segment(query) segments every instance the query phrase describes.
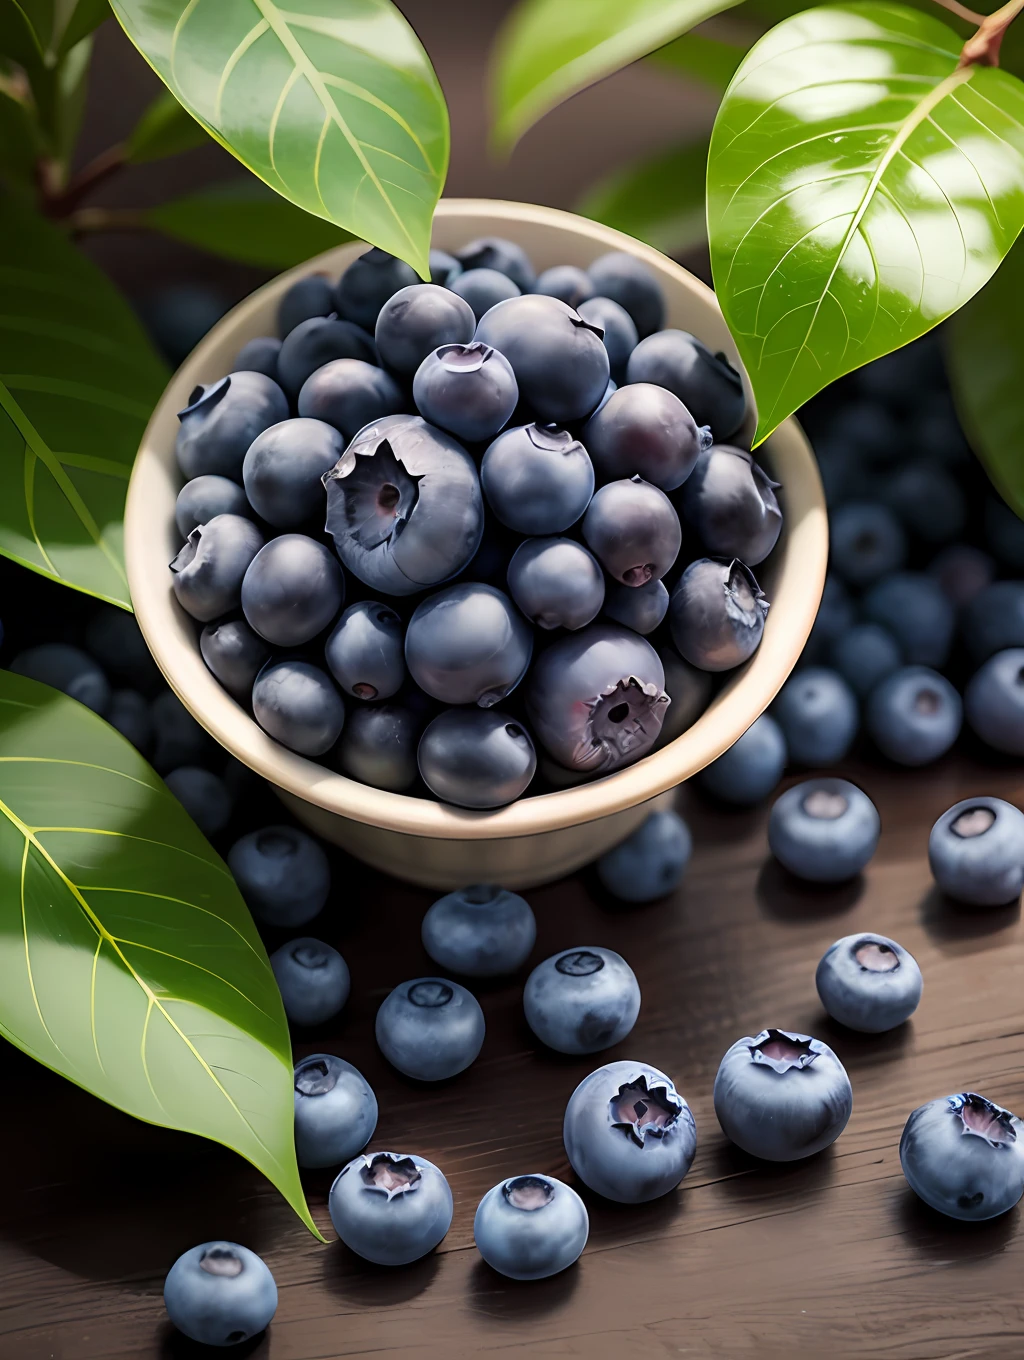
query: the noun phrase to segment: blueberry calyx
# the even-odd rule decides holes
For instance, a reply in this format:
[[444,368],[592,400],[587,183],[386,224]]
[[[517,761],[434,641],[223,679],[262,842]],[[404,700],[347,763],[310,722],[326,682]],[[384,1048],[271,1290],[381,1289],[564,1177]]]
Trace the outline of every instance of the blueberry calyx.
[[752,1062],[766,1065],[782,1076],[792,1070],[801,1070],[809,1066],[818,1055],[817,1041],[774,1028],[770,1028],[761,1032],[749,1047]]
[[703,452],[707,451],[713,444],[714,440],[711,429],[709,425],[703,425],[698,427],[699,450]]
[[169,569],[176,574],[182,571],[193,563],[199,548],[200,540],[205,526],[200,525],[191,531],[186,541],[169,565]]
[[505,1199],[513,1208],[523,1211],[531,1212],[544,1208],[553,1201],[555,1192],[552,1184],[542,1177],[534,1175],[523,1175],[511,1179],[505,1182],[502,1188]]
[[862,971],[874,973],[892,973],[898,970],[901,965],[899,957],[894,950],[887,945],[873,939],[865,938],[854,947],[853,954]]
[[386,437],[372,450],[355,454],[346,454],[324,478],[325,487],[328,479],[345,480],[346,494],[342,506],[345,525],[359,546],[367,550],[377,548],[397,538],[416,505],[420,477],[410,474],[395,453]]
[[466,372],[478,371],[495,352],[493,347],[479,341],[471,341],[467,344],[451,343],[437,348],[436,357],[448,371]]
[[570,432],[560,425],[551,423],[543,424],[535,423],[526,426],[527,437],[535,447],[547,451],[567,453],[578,447],[579,443]]
[[579,329],[585,329],[590,331],[603,341],[605,332],[605,328],[594,322],[589,321],[577,312],[573,310],[568,318],[572,324]]
[[627,676],[607,687],[600,695],[588,701],[589,716],[573,756],[574,767],[581,769],[599,769],[628,755],[637,747],[649,743],[649,725],[660,731],[661,719],[654,719],[661,705],[667,706],[671,701],[667,694],[652,683],[645,683],[635,676]]
[[843,816],[849,806],[849,802],[843,794],[822,788],[815,788],[804,797],[801,806],[805,814],[816,820],[834,821]]
[[361,1176],[367,1190],[385,1194],[388,1202],[400,1194],[413,1193],[419,1186],[422,1179],[421,1173],[412,1158],[386,1152],[374,1154],[365,1154],[362,1158]]
[[600,955],[588,950],[576,950],[561,956],[556,962],[555,966],[558,972],[567,976],[587,976],[601,971],[604,967],[604,960]]
[[445,982],[438,980],[425,980],[417,983],[409,989],[408,996],[409,1001],[414,1005],[425,1008],[437,1008],[447,1005],[453,1000],[454,994],[453,988]]
[[770,604],[750,569],[738,559],[727,560],[720,558],[715,560],[729,566],[729,574],[725,587],[726,611],[735,622],[751,627],[756,627],[767,614]]
[[621,1130],[642,1148],[648,1135],[659,1138],[664,1137],[677,1120],[683,1109],[683,1103],[676,1093],[663,1085],[649,1087],[645,1075],[641,1073],[623,1084],[608,1102],[612,1126]]
[[228,392],[232,378],[228,375],[211,384],[198,384],[190,393],[185,407],[176,414],[180,422],[187,416],[200,409],[212,409]]
[[318,969],[327,967],[329,963],[329,955],[323,947],[309,943],[303,943],[291,951],[294,959],[301,967],[309,969]]
[[995,813],[989,808],[981,806],[965,808],[950,824],[949,830],[958,837],[965,839],[974,838],[983,834],[990,829],[996,819]]
[[215,1276],[233,1278],[241,1274],[243,1269],[243,1263],[237,1253],[227,1247],[215,1247],[203,1252],[199,1262],[199,1267],[205,1272]]
[[996,1150],[1016,1143],[1016,1133],[1012,1126],[1012,1114],[977,1093],[963,1093],[947,1097],[951,1113],[961,1119],[963,1136],[980,1137]]
[[336,1084],[336,1075],[323,1060],[315,1059],[300,1065],[296,1070],[294,1081],[295,1090],[300,1094],[309,1097],[324,1095],[333,1090]]

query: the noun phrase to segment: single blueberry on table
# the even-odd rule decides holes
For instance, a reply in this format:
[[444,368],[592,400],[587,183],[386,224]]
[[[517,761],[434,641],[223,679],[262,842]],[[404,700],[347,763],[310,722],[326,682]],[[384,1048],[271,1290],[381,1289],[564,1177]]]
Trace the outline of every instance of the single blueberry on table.
[[536,273],[526,252],[516,243],[500,237],[486,237],[473,240],[454,252],[464,271],[479,269],[490,269],[506,275],[524,294],[533,290],[536,280]]
[[325,274],[313,273],[298,279],[289,286],[278,305],[277,316],[277,331],[282,340],[302,322],[314,317],[325,317],[335,311],[334,287]]
[[782,730],[790,759],[795,763],[813,767],[832,765],[845,758],[857,734],[859,719],[857,699],[851,688],[838,673],[825,667],[813,666],[799,670],[786,681],[770,711]]
[[962,624],[963,641],[976,664],[983,662],[996,653],[1007,649],[1024,647],[1024,581],[1014,580],[994,581],[978,592],[963,611]]
[[420,739],[417,754],[419,772],[430,791],[441,801],[473,809],[492,809],[511,803],[524,792],[534,777],[537,759],[533,741],[521,723],[495,709],[467,708],[448,708],[430,722]]
[[507,360],[495,349],[475,341],[468,344],[446,344],[427,356],[417,370],[413,382],[413,395],[418,411],[431,423],[470,443],[492,439],[508,422],[518,403],[518,389],[513,371]]
[[521,291],[514,282],[504,274],[494,269],[476,268],[466,270],[456,277],[448,286],[469,304],[478,322],[491,308],[499,303],[521,295]]
[[453,1076],[469,1067],[481,1050],[485,1034],[484,1016],[477,1000],[466,988],[445,979],[424,977],[401,984],[387,996],[377,1012],[375,1031],[377,1042],[386,1059],[404,1075],[424,1081],[439,1081]]
[[337,466],[323,478],[327,494],[327,527],[342,563],[374,591],[404,596],[441,584],[466,568],[480,545],[484,524],[484,509],[479,477],[472,459],[452,437],[418,417],[394,415],[364,428],[351,442]]
[[665,809],[651,813],[628,837],[599,858],[596,867],[598,877],[603,886],[619,900],[635,903],[656,900],[673,891],[681,880],[692,854],[692,837],[686,824],[676,812]]
[[882,498],[911,533],[925,542],[934,545],[953,542],[963,533],[966,515],[963,492],[955,476],[929,458],[925,460],[908,464],[894,472],[883,484],[881,490]]
[[664,325],[665,304],[662,288],[652,271],[640,261],[626,252],[614,251],[601,256],[588,267],[588,273],[596,294],[614,301],[629,314],[641,339],[658,330]]
[[580,436],[593,461],[598,480],[603,483],[637,476],[665,491],[675,490],[691,476],[702,450],[710,446],[710,431],[698,428],[691,414],[679,399],[663,388],[647,383],[634,383],[615,390],[587,422]]
[[530,663],[533,641],[531,627],[504,593],[493,587],[470,582],[453,585],[422,601],[411,616],[405,635],[405,659],[411,676],[426,694],[447,704],[475,704],[488,709],[503,699],[520,683]]
[[548,957],[532,971],[525,985],[523,1001],[527,1023],[537,1038],[548,1047],[562,1053],[579,1055],[608,1049],[623,1039],[633,1030],[640,1009],[641,995],[636,977],[624,959],[612,950],[586,946]]
[[143,695],[129,688],[112,691],[109,704],[104,715],[107,721],[144,755],[149,755],[153,738],[153,725],[150,707]]
[[907,542],[903,529],[893,512],[885,505],[868,501],[850,501],[833,511],[830,517],[830,555],[833,568],[844,581],[855,587],[865,587],[901,569],[907,558]]
[[920,1001],[923,985],[920,969],[912,955],[892,939],[868,932],[846,936],[831,945],[818,964],[815,980],[818,993],[827,1014],[847,1028],[864,1033],[882,1033],[901,1025],[914,1013]]
[[704,558],[691,563],[684,571],[671,592],[668,618],[672,639],[684,659],[700,669],[715,672],[731,669],[747,661],[760,644],[769,604],[752,573],[740,560],[727,561]]
[[258,336],[247,342],[238,352],[232,364],[232,371],[250,371],[260,373],[278,382],[278,359],[282,343],[279,338],[268,336]]
[[300,323],[283,342],[278,359],[279,382],[292,402],[296,402],[305,383],[319,369],[335,360],[352,359],[374,364],[377,358],[373,337],[358,326],[333,314],[326,317],[316,317]]
[[507,577],[510,593],[517,606],[533,623],[546,630],[562,627],[575,631],[591,622],[600,611],[605,597],[605,585],[601,567],[592,554],[574,540],[563,538],[528,538],[521,543],[509,563]]
[[900,1161],[908,1184],[921,1199],[937,1211],[955,1219],[978,1221],[994,1218],[1015,1206],[1024,1194],[1024,1124],[1008,1110],[977,1093],[959,1093],[931,1101],[917,1108],[908,1118],[900,1142]]
[[398,793],[407,791],[415,782],[418,774],[417,749],[423,726],[423,718],[411,709],[399,704],[357,705],[349,714],[338,746],[337,761],[341,772],[367,785]]
[[526,710],[537,739],[549,755],[569,770],[607,774],[646,755],[657,739],[669,700],[664,688],[664,669],[658,653],[645,639],[618,625],[599,621],[553,642],[535,659],[525,689]]
[[553,1177],[531,1172],[504,1180],[487,1192],[478,1205],[474,1221],[474,1238],[481,1256],[488,1265],[502,1275],[517,1280],[534,1280],[550,1277],[572,1266],[584,1250],[589,1233],[589,1219],[585,1205],[572,1188]]
[[226,826],[230,820],[234,805],[234,800],[223,780],[217,775],[203,768],[188,765],[178,767],[164,776],[165,783],[206,837],[214,836]]
[[939,887],[950,896],[971,906],[998,906],[1018,899],[1024,886],[1024,814],[1012,804],[994,797],[980,796],[957,802],[934,823],[929,836],[928,851],[930,867]]
[[568,1102],[563,1123],[563,1141],[569,1161],[580,1180],[594,1191],[615,1202],[635,1204],[649,1202],[674,1190],[689,1171],[696,1152],[696,1128],[691,1109],[670,1078],[656,1067],[633,1061],[616,1061],[595,1070],[579,1084]]
[[862,790],[842,779],[822,777],[803,782],[785,791],[773,804],[768,825],[768,844],[776,859],[796,877],[812,882],[830,883],[841,882],[857,875],[871,859],[877,847],[880,833],[880,818],[874,804]]
[[620,582],[613,582],[606,588],[602,612],[608,618],[641,635],[649,635],[661,624],[668,610],[670,597],[667,589],[661,579],[653,579],[643,585],[634,587]]
[[929,564],[928,572],[938,583],[944,593],[957,610],[963,608],[994,580],[996,569],[995,560],[990,554],[971,544],[957,543],[942,549]]
[[704,449],[695,460],[695,466],[683,485],[677,499],[684,517],[700,537],[708,553],[713,556],[740,560],[750,567],[762,562],[774,548],[782,528],[782,515],[775,493],[778,487],[747,451],[719,443]]
[[172,691],[166,689],[151,702],[151,716],[154,735],[154,747],[151,762],[160,775],[185,764],[202,765],[209,762],[218,750],[210,736],[191,715]]
[[250,701],[253,686],[260,670],[270,658],[270,650],[265,641],[242,618],[215,621],[206,625],[200,636],[200,650],[207,667],[217,679],[239,702],[247,705]]
[[206,474],[195,478],[185,484],[177,496],[175,507],[175,521],[179,532],[185,539],[196,528],[220,514],[229,514],[251,517],[251,508],[242,487],[230,479],[216,474]]
[[265,429],[289,416],[288,399],[279,384],[262,373],[241,371],[232,373],[211,384],[199,385],[191,392],[188,405],[177,415],[181,426],[177,433],[175,449],[179,467],[188,481],[203,474],[217,474],[240,483],[243,460],[250,444]]
[[546,536],[564,532],[584,514],[591,500],[595,485],[594,468],[585,447],[566,430],[558,426],[531,424],[506,430],[489,445],[481,464],[480,476],[488,504],[502,524],[520,534]]
[[288,659],[270,663],[261,670],[253,687],[252,702],[255,719],[268,735],[299,754],[316,757],[325,754],[336,742],[344,726],[345,716],[343,701],[326,672],[311,663]]
[[608,353],[611,377],[618,383],[624,378],[627,361],[639,339],[636,327],[631,316],[621,305],[610,298],[601,296],[591,298],[581,303],[577,309],[584,319],[603,330],[603,342]]
[[438,249],[430,249],[429,254],[429,269],[431,282],[449,287],[453,281],[462,271],[462,266],[458,260],[448,252]]
[[407,410],[407,400],[391,376],[372,364],[358,358],[341,358],[325,364],[310,375],[300,389],[297,408],[299,416],[327,422],[349,441],[367,424]]
[[788,758],[786,739],[778,722],[766,713],[759,716],[734,744],[700,773],[698,783],[719,800],[737,806],[747,807],[757,804],[775,789],[784,773]]
[[291,928],[307,924],[319,914],[326,902],[331,883],[330,869],[327,857],[319,843],[304,831],[285,825],[271,825],[244,835],[233,844],[227,854],[228,866],[253,916],[268,925]]
[[433,1250],[445,1238],[453,1217],[453,1196],[444,1174],[430,1161],[415,1155],[390,1152],[381,1152],[359,1155],[342,1169],[331,1188],[328,1205],[333,1226],[347,1247],[361,1257],[378,1265],[397,1266],[409,1264]]
[[300,1167],[313,1169],[345,1164],[360,1153],[373,1135],[378,1119],[378,1106],[375,1094],[363,1075],[351,1064],[333,1055],[317,1053],[302,1059],[295,1065],[294,1076],[295,1146]]
[[340,314],[368,331],[373,331],[380,310],[389,298],[401,288],[419,283],[419,277],[409,264],[374,246],[364,253],[343,271],[335,292],[335,303]]
[[343,692],[364,701],[387,698],[396,694],[404,682],[406,674],[403,646],[404,624],[393,608],[378,601],[364,600],[348,606],[325,643],[325,655],[329,669]]
[[861,699],[865,699],[876,685],[900,668],[902,661],[900,650],[892,635],[879,624],[864,623],[855,625],[838,636],[832,643],[828,653],[831,666]]
[[667,388],[683,402],[699,426],[709,425],[715,441],[721,443],[733,437],[743,424],[746,414],[746,400],[740,375],[730,364],[724,354],[715,354],[692,334],[677,329],[666,329],[642,338],[631,354],[626,367],[626,383],[647,382]]
[[532,291],[539,294],[555,297],[578,310],[580,304],[592,298],[594,294],[593,282],[585,271],[574,265],[563,264],[553,266],[543,271],[537,278]]
[[663,491],[637,476],[628,479],[609,482],[596,491],[585,513],[581,527],[583,538],[610,576],[628,586],[637,587],[664,576],[676,560],[681,544],[681,529],[676,511]]
[[193,1341],[209,1346],[226,1347],[236,1345],[263,1331],[274,1317],[278,1301],[278,1291],[272,1274],[263,1260],[244,1246],[226,1241],[211,1241],[192,1248],[181,1255],[168,1272],[164,1285],[164,1302],[170,1320],[177,1329]]
[[344,450],[344,439],[334,427],[321,420],[300,417],[287,420],[269,428],[255,439],[246,454],[242,474],[246,497],[259,516],[277,529],[297,529],[324,516],[325,499],[322,478],[337,462]]
[[374,336],[382,362],[392,371],[410,380],[426,357],[440,347],[455,344],[465,344],[472,340],[477,322],[472,308],[465,300],[449,289],[432,283],[416,283],[400,290],[385,303],[376,321]]
[[536,921],[529,904],[519,895],[503,888],[485,884],[471,886],[451,892],[435,901],[424,916],[421,932],[424,947],[429,956],[443,968],[470,977],[495,977],[515,973],[531,953],[536,937]]
[[1009,648],[990,657],[971,678],[964,693],[964,704],[967,721],[980,738],[995,750],[1014,755],[1024,755],[1024,648]]
[[887,628],[900,647],[904,659],[908,664],[938,668],[944,665],[949,654],[955,626],[955,611],[935,579],[925,573],[911,572],[898,572],[877,582],[864,596],[862,606],[864,617]]
[[59,690],[102,716],[106,715],[111,699],[111,690],[106,675],[93,658],[79,648],[64,643],[45,643],[20,651],[11,661],[9,667],[11,671]]
[[345,584],[341,569],[334,555],[322,544],[304,534],[288,533],[272,539],[256,554],[245,573],[240,594],[242,608],[248,623],[259,635],[275,646],[286,647],[303,645],[328,626],[344,602]]
[[666,643],[657,648],[664,672],[664,689],[670,701],[660,731],[651,750],[657,750],[674,740],[692,725],[706,708],[712,688],[711,675],[684,662],[670,643]]
[[320,1024],[336,1015],[346,1003],[350,992],[350,974],[344,959],[333,947],[313,937],[301,937],[291,941],[271,954],[270,963],[280,990],[286,1016],[294,1024],[306,1026]]
[[242,597],[244,579],[251,565],[264,545],[263,535],[251,520],[235,514],[221,514],[194,529],[170,565],[175,595],[179,603],[193,618],[206,623],[238,607]]
[[905,766],[921,766],[937,759],[953,745],[961,728],[963,707],[961,697],[945,677],[924,666],[906,666],[894,672],[878,684],[869,696],[865,714],[866,729],[880,751],[892,761]]
[[846,1127],[852,1111],[853,1095],[847,1072],[831,1048],[813,1037],[770,1027],[755,1036],[739,1039],[723,1056],[714,1085],[714,1108],[720,1124],[727,1137],[744,1151],[763,1160],[786,1162],[810,1156],[831,1145]]

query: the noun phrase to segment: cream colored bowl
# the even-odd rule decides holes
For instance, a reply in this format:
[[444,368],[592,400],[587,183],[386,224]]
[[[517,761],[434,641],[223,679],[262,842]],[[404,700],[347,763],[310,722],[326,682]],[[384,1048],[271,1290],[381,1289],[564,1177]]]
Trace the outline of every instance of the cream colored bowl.
[[[679,738],[628,768],[585,785],[523,799],[496,812],[474,812],[362,785],[284,748],[268,737],[210,674],[200,655],[196,625],[175,602],[168,565],[180,545],[174,522],[174,502],[182,481],[174,456],[177,416],[193,387],[224,375],[242,344],[257,335],[274,333],[277,302],[296,277],[319,269],[336,277],[366,246],[351,244],[334,249],[268,283],[229,313],[210,333],[171,379],[144,436],[129,487],[125,521],[127,569],[135,612],[148,644],[170,686],[193,715],[227,750],[270,782],[289,809],[312,830],[376,867],[414,883],[445,889],[483,881],[518,888],[553,880],[588,863],[637,827],[660,798],[724,752],[769,704],[789,674],[803,648],[818,607],[827,563],[827,519],[822,487],[812,453],[796,422],[789,419],[768,441],[762,454],[781,490],[785,522],[779,545],[756,573],[771,602],[762,643],[750,662],[731,676],[705,713]],[[563,261],[584,267],[607,250],[627,251],[648,265],[662,283],[667,303],[667,325],[691,331],[738,366],[738,355],[711,290],[656,251],[609,228],[561,211],[519,203],[451,199],[440,202],[434,222],[434,245],[451,250],[482,235],[499,235],[521,243],[539,270]]]

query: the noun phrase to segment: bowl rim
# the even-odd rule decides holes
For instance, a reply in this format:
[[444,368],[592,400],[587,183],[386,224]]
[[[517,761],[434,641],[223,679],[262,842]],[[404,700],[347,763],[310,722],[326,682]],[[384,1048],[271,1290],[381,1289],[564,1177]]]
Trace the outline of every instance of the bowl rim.
[[[281,746],[222,688],[203,663],[193,622],[176,602],[161,551],[147,520],[152,505],[174,495],[181,480],[172,452],[177,410],[223,344],[223,338],[260,307],[279,297],[296,278],[323,268],[334,270],[367,247],[359,241],[333,248],[271,279],[226,314],[172,376],[144,432],[128,488],[124,520],[127,575],[137,621],[161,672],[183,705],[229,752],[275,786],[330,813],[381,829],[440,840],[480,840],[537,835],[602,819],[649,800],[692,776],[730,747],[767,707],[791,672],[813,625],[824,584],[828,547],[827,512],[815,458],[797,422],[790,417],[768,441],[769,462],[786,461],[798,475],[786,478],[784,524],[774,592],[788,598],[784,619],[769,611],[763,642],[750,661],[736,670],[702,715],[676,739],[622,770],[570,788],[528,796],[493,811],[470,811],[421,797],[393,793],[360,783]],[[624,250],[688,293],[697,305],[718,314],[721,347],[743,372],[713,291],[662,253],[616,230],[564,210],[503,200],[442,198],[434,222],[464,226],[468,233],[495,234],[503,225],[552,229],[586,240],[595,253]],[[753,398],[744,372],[750,408]]]

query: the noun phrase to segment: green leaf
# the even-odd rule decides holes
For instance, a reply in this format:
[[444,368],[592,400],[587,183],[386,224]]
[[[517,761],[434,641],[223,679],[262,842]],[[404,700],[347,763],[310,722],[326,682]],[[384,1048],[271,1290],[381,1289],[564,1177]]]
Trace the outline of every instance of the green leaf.
[[548,111],[573,94],[659,48],[712,15],[731,7],[739,0],[585,0],[520,0],[498,34],[494,51],[491,78],[495,142],[506,151]]
[[205,130],[170,91],[163,91],[144,111],[128,140],[125,157],[130,163],[138,164],[178,154],[209,142],[209,136]]
[[45,46],[21,0],[0,0],[0,51],[26,69],[42,64]]
[[71,0],[72,8],[60,35],[58,51],[62,55],[68,52],[112,16],[108,0]]
[[953,320],[947,333],[947,365],[959,414],[970,442],[997,489],[1013,510],[1024,519],[1024,328],[1020,322],[1024,293],[1024,237],[1012,249],[995,277]]
[[0,88],[0,178],[9,184],[24,189],[32,188],[33,184],[38,146],[38,137],[31,111],[23,102]]
[[701,244],[706,238],[704,191],[708,146],[703,142],[671,150],[643,163],[614,174],[591,189],[577,207],[578,212],[633,236],[669,254]]
[[159,778],[124,738],[88,709],[45,685],[5,671],[0,679],[0,1033],[32,1057],[109,1103],[144,1121],[210,1138],[242,1154],[273,1182],[310,1230],[318,1234],[306,1205],[295,1160],[292,1063],[286,1019],[266,953],[228,869]]
[[115,13],[130,38],[181,102],[223,145],[272,188],[301,207],[408,261],[426,279],[431,219],[447,173],[449,139],[447,111],[437,78],[414,32],[390,0],[308,0],[294,11],[266,0],[110,0]]
[[653,54],[650,59],[654,65],[675,72],[723,93],[743,59],[750,44],[741,46],[715,38],[701,32],[686,33]]
[[0,45],[11,35],[18,50],[5,49],[23,66],[37,59],[50,66],[95,30],[110,14],[109,0],[0,0]]
[[46,576],[130,609],[122,556],[122,517],[128,478],[145,425],[167,376],[130,308],[100,271],[69,244],[62,233],[10,195],[0,200],[0,552]]
[[708,169],[708,217],[713,275],[720,303],[750,377],[759,410],[755,445],[827,383],[923,334],[964,304],[990,277],[1024,225],[1024,84],[993,67],[957,67],[961,40],[944,24],[908,8],[880,3],[815,8],[781,23],[752,49],[727,92],[713,130]]
[[225,184],[154,207],[145,213],[148,223],[174,238],[224,257],[274,269],[287,269],[351,238],[351,234],[306,212],[270,191],[261,181],[251,178]]

